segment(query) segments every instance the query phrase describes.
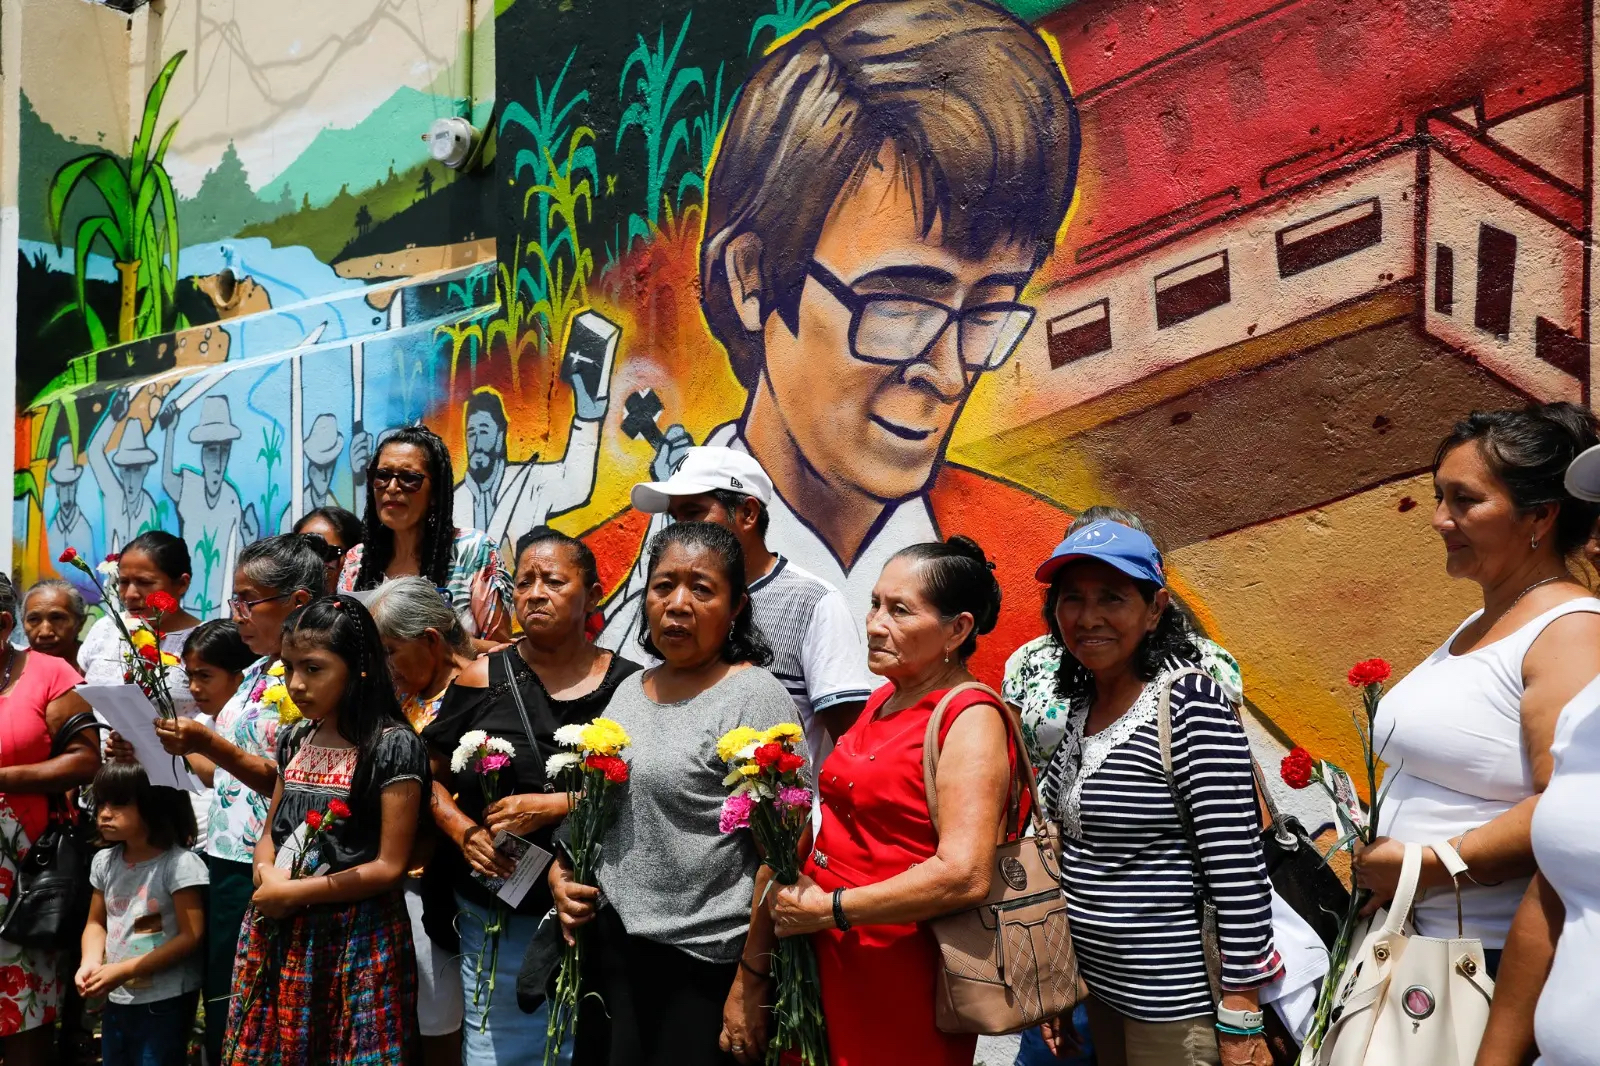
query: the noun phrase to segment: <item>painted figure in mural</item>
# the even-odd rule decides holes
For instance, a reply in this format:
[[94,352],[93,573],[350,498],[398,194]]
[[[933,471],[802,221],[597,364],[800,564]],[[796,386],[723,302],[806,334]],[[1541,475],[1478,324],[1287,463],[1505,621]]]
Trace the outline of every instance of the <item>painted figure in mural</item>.
[[[98,482],[104,499],[105,552],[115,553],[140,533],[161,528],[154,499],[144,486],[145,477],[158,458],[147,445],[144,422],[128,416],[132,402],[127,392],[119,391],[112,397],[109,414],[97,426],[86,450],[87,461]],[[123,426],[116,450],[108,454],[111,435],[118,424]]]
[[[77,501],[78,483],[84,468],[76,462],[70,440],[62,440],[48,475],[56,490],[57,508],[49,523],[47,534],[52,558],[58,556],[68,547],[75,548],[81,554],[94,559],[92,532],[87,519]],[[81,575],[80,591],[93,590],[93,583]],[[94,601],[98,601],[98,593],[94,592]]]
[[260,534],[254,504],[243,508],[236,488],[225,479],[232,445],[242,434],[231,420],[229,402],[225,396],[202,397],[198,423],[189,431],[188,440],[200,446],[200,472],[173,466],[174,425],[183,409],[177,404],[164,405],[156,422],[165,434],[162,465],[163,486],[176,505],[183,536],[193,554],[196,568],[187,606],[203,619],[219,609],[232,594],[232,574],[239,551]]
[[[334,414],[325,412],[314,417],[303,441],[303,451],[306,468],[300,515],[324,507],[342,507],[333,490],[334,473],[337,462],[344,449],[345,439]],[[359,509],[363,496],[362,489],[372,448],[372,436],[365,432],[356,432],[351,438],[349,456],[354,484],[354,506]],[[289,507],[283,514],[279,528],[280,533],[290,532],[298,516]]]
[[[1047,551],[1065,516],[1023,490],[943,461],[951,431],[977,379],[1009,359],[1035,316],[1019,295],[1051,251],[1072,203],[1080,138],[1074,102],[1050,47],[1033,29],[998,7],[975,0],[857,0],[783,43],[760,62],[738,96],[709,178],[700,267],[703,312],[749,396],[742,419],[713,430],[703,443],[748,449],[773,477],[770,546],[842,590],[856,615],[864,618],[873,582],[890,555],[909,544],[965,532],[996,548],[1002,579],[1032,571],[1027,550]],[[1039,629],[1035,603],[1007,603],[993,648],[998,659]],[[626,601],[641,578],[636,567],[615,605]],[[979,675],[999,674],[986,654]]]
[[574,411],[566,452],[561,459],[549,462],[509,463],[507,452],[507,414],[499,392],[488,387],[475,390],[465,404],[466,473],[455,489],[454,509],[458,520],[486,533],[505,558],[511,558],[510,543],[529,530],[545,524],[550,517],[583,505],[589,498],[596,479],[601,429],[607,406],[606,398],[595,399],[584,375],[573,375]]

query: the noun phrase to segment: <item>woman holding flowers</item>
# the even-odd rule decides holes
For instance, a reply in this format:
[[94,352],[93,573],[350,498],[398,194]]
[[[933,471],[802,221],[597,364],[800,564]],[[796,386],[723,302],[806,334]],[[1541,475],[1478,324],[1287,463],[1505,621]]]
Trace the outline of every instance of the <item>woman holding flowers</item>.
[[441,850],[440,861],[449,853],[461,944],[459,954],[465,1009],[462,1061],[468,1066],[501,1066],[538,1060],[545,1054],[547,1010],[524,1015],[516,1003],[515,980],[530,941],[552,902],[543,877],[515,909],[507,908],[489,886],[512,874],[515,865],[494,844],[501,832],[526,839],[550,852],[552,830],[569,812],[567,792],[549,792],[544,763],[556,751],[555,730],[605,714],[619,684],[640,667],[595,646],[585,635],[585,623],[597,607],[602,592],[593,555],[580,541],[542,526],[522,535],[517,546],[513,604],[524,635],[511,647],[470,662],[448,689],[435,719],[422,733],[431,748],[436,779],[433,796],[434,822],[454,848]]
[[255,846],[254,875],[257,884],[239,941],[224,1063],[320,1066],[416,1063],[416,977],[409,919],[401,895],[428,777],[425,747],[400,712],[376,626],[357,599],[342,595],[314,601],[287,619],[281,645],[286,687],[303,718],[277,732],[276,758],[282,772],[271,803],[269,826]]
[[[89,783],[101,763],[92,718],[73,720],[91,709],[72,689],[82,681],[74,667],[62,659],[11,645],[18,607],[11,579],[0,573],[0,720],[0,912],[9,905],[17,889],[18,862],[48,825],[48,797]],[[56,953],[22,948],[0,939],[0,1052],[8,1066],[42,1066],[50,1057],[54,1021],[62,1003],[66,974],[60,973]],[[86,725],[89,731],[68,737],[60,755],[52,755],[52,747],[65,728]]]
[[725,527],[707,523],[677,523],[651,541],[640,640],[662,665],[623,680],[606,713],[633,741],[615,823],[602,840],[595,888],[575,882],[568,859],[559,856],[549,873],[556,904],[568,943],[582,933],[584,968],[574,1061],[585,1066],[682,1066],[761,1062],[767,1034],[773,936],[771,918],[761,901],[771,875],[748,832],[726,832],[722,824],[728,769],[717,740],[740,725],[762,732],[786,723],[798,727],[794,706],[782,683],[761,667],[772,655],[752,621],[740,543]]
[[934,830],[923,787],[923,742],[930,715],[949,689],[973,679],[965,664],[998,617],[1001,593],[981,546],[959,535],[947,541],[912,545],[890,559],[874,587],[866,625],[870,669],[889,682],[877,690],[821,768],[822,826],[798,883],[775,893],[772,908],[779,936],[811,935],[820,966],[822,999],[832,1066],[861,1066],[889,1062],[967,1066],[973,1061],[976,1037],[941,1033],[933,1023],[938,948],[921,922],[977,904],[986,897],[1013,764],[1001,710],[992,696],[975,689],[957,695],[943,722],[937,766],[940,830]]
[[[1104,1066],[1168,1063],[1267,1066],[1272,1057],[1265,1039],[1258,991],[1283,968],[1272,935],[1270,890],[1259,840],[1260,825],[1248,738],[1224,688],[1206,672],[1190,626],[1169,592],[1161,556],[1146,533],[1105,520],[1076,526],[1035,573],[1048,586],[1046,623],[1063,652],[1055,685],[1068,706],[1065,734],[1047,768],[1041,793],[1061,828],[1062,882],[1081,973],[1091,993],[1087,1008],[1097,1059]],[[1221,1002],[1214,998],[1195,901],[1201,887],[1215,906]],[[1158,720],[1162,697],[1170,691],[1172,781],[1164,772]],[[1046,1040],[1056,1041],[1057,1026],[1046,1026]]]
[[1450,875],[1428,843],[1448,840],[1467,867],[1459,881],[1463,935],[1482,940],[1489,971],[1494,975],[1513,918],[1535,868],[1530,829],[1536,804],[1552,773],[1551,747],[1562,708],[1600,672],[1600,603],[1573,574],[1572,561],[1589,537],[1599,508],[1568,493],[1563,480],[1570,462],[1597,442],[1595,418],[1571,403],[1473,413],[1455,425],[1436,453],[1434,529],[1443,539],[1447,573],[1479,584],[1484,602],[1444,643],[1383,697],[1373,723],[1374,742],[1387,769],[1377,840],[1355,852],[1356,883],[1373,892],[1372,910],[1393,897],[1406,841],[1424,844],[1424,860],[1414,921],[1421,936],[1457,936],[1457,908]]
[[284,685],[279,657],[285,617],[323,593],[323,558],[306,538],[291,534],[252,543],[239,554],[230,604],[240,639],[261,658],[245,670],[241,684],[210,727],[184,717],[155,723],[157,734],[169,754],[185,756],[194,772],[213,789],[205,836],[205,856],[211,883],[207,909],[206,1006],[206,1043],[209,1061],[219,1063],[232,984],[234,956],[243,916],[254,888],[252,869],[255,846],[263,830],[269,801],[279,778],[274,749],[280,716],[287,721],[297,713]]
[[79,653],[78,663],[87,684],[123,684],[127,654],[152,654],[141,650],[148,646],[173,657],[174,661],[168,668],[168,686],[177,713],[188,718],[197,714],[180,661],[183,642],[200,621],[180,605],[190,586],[191,563],[189,549],[182,539],[155,529],[130,540],[120,556],[98,566],[104,580],[115,586],[116,599],[107,601],[107,609],[115,609],[119,601],[135,646],[131,648],[111,616],[102,616],[90,627]]

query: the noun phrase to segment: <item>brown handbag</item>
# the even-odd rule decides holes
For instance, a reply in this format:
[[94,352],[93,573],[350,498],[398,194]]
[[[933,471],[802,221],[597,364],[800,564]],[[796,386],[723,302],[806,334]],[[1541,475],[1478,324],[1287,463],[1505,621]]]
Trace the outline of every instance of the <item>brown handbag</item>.
[[[956,685],[941,699],[930,718],[924,740],[924,781],[930,820],[938,831],[936,772],[941,724],[954,697],[971,689],[987,694],[1001,711],[1018,757],[1018,773],[1012,777],[1005,829],[1006,838],[997,846],[989,896],[978,906],[927,922],[939,948],[942,963],[936,979],[936,1025],[944,1033],[1011,1034],[1071,1012],[1079,1000],[1080,982],[1059,875],[1059,844],[1056,829],[1044,820],[1035,778],[1017,722],[1001,696],[978,682]],[[1024,836],[1021,803],[1023,782],[1032,799],[1033,836]]]

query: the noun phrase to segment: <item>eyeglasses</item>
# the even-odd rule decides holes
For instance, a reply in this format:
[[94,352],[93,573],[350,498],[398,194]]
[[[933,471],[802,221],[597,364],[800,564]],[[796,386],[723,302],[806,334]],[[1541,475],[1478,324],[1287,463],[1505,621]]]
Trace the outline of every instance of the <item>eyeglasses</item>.
[[255,607],[261,604],[287,598],[294,593],[286,593],[252,600],[247,600],[238,596],[231,597],[227,602],[235,616],[245,618],[250,617]]
[[952,323],[956,324],[959,356],[963,369],[974,374],[996,369],[1011,356],[1034,319],[1036,310],[1018,302],[992,302],[956,310],[932,300],[900,293],[860,294],[814,259],[807,272],[852,314],[849,335],[853,357],[866,362],[887,365],[904,365],[922,360]]
[[422,490],[428,475],[420,472],[387,468],[381,468],[372,472],[371,479],[375,488],[381,490],[393,482],[403,493],[412,494]]

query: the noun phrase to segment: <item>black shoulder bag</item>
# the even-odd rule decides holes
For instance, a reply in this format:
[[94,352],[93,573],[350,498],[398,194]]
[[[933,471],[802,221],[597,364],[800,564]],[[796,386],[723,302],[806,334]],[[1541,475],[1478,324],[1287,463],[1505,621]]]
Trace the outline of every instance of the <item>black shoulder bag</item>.
[[[47,826],[20,864],[14,893],[0,926],[0,939],[31,949],[60,950],[77,943],[87,919],[92,890],[88,879],[93,852],[84,821],[62,794],[48,796],[49,818]],[[60,757],[71,740],[85,730],[99,727],[99,722],[90,711],[73,716],[54,737],[49,758]]]

